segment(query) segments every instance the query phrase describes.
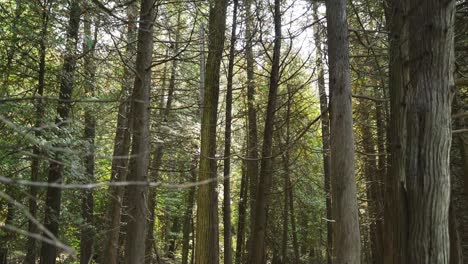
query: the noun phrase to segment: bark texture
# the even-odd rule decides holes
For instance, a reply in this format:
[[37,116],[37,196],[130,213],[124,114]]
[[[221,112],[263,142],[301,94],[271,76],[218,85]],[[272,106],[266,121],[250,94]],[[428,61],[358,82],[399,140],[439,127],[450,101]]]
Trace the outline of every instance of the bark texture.
[[348,25],[346,19],[346,0],[327,0],[326,4],[327,10],[328,40],[329,73],[330,103],[330,165],[333,225],[333,263],[358,264],[361,257],[360,234],[358,216],[357,195],[355,179],[353,126],[351,95],[351,86],[348,37]]
[[410,78],[407,91],[407,132],[406,163],[408,223],[408,249],[407,259],[408,263],[432,263],[436,264],[449,263],[450,250],[449,231],[450,180],[450,168],[449,157],[451,141],[451,109],[454,83],[453,76],[454,55],[453,51],[454,37],[453,25],[454,21],[454,1],[443,2],[435,0],[421,2],[414,0],[410,2],[408,19],[409,31],[409,74]]

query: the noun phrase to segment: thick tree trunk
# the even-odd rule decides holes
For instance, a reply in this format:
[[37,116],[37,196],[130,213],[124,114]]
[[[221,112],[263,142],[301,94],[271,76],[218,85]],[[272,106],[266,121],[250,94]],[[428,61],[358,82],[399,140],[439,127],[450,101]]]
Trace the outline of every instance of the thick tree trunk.
[[[94,200],[92,190],[84,190],[82,200],[82,216],[84,221],[81,232],[80,245],[80,264],[86,264],[90,263],[93,255],[94,235],[93,225],[94,223]],[[96,69],[94,63],[94,47],[96,39],[94,39],[91,33],[91,16],[86,13],[84,21],[84,32],[83,51],[88,54],[84,57],[85,92],[88,97],[95,97],[95,75]],[[95,140],[96,120],[94,114],[94,109],[86,108],[84,116],[85,117],[84,126],[84,139],[87,144],[85,151],[84,163],[86,178],[87,182],[94,182],[95,178],[94,172],[95,170]],[[89,44],[89,40],[93,40],[93,43]],[[89,13],[89,10],[84,11]]]
[[[142,182],[147,181],[147,177],[149,161],[149,148],[150,140],[149,129],[150,125],[149,118],[150,112],[149,108],[151,83],[151,70],[153,46],[153,22],[155,18],[156,6],[155,0],[142,0],[140,10],[140,19],[138,32],[137,53],[135,66],[136,74],[132,95],[132,103],[131,107],[132,121],[131,129],[132,137],[132,147],[129,168],[128,180]],[[148,209],[147,208],[147,186],[141,185],[129,185],[127,191],[129,203],[129,221],[127,225],[127,234],[125,248],[125,264],[140,264],[144,263],[145,255],[146,221]]]
[[231,127],[232,119],[233,83],[235,50],[236,38],[238,4],[238,0],[234,0],[233,4],[232,27],[230,43],[229,57],[228,68],[227,83],[226,100],[225,121],[224,164],[224,169],[223,174],[224,180],[223,203],[223,213],[224,235],[224,264],[232,264],[232,244],[231,231],[232,227],[231,222],[231,193],[230,189],[231,165]]
[[201,134],[201,148],[200,165],[198,181],[210,181],[207,183],[199,186],[197,193],[197,208],[195,262],[197,264],[216,264],[219,262],[218,227],[218,203],[216,187],[217,185],[217,166],[215,158],[216,150],[216,139],[217,111],[219,96],[220,65],[224,46],[227,2],[226,0],[210,1],[209,24],[209,48],[205,76],[205,87],[202,113]]
[[316,49],[316,61],[318,76],[318,85],[320,104],[320,110],[322,114],[321,119],[322,146],[323,154],[324,189],[325,193],[326,209],[327,240],[327,263],[331,264],[332,238],[333,237],[332,232],[331,198],[330,187],[330,158],[329,154],[330,148],[330,138],[329,140],[330,133],[329,128],[330,124],[328,108],[328,100],[325,88],[324,64],[323,59],[322,43],[323,43],[321,35],[322,28],[319,22],[318,11],[318,3],[313,2],[313,19],[316,23],[314,30],[314,38]]
[[338,263],[356,264],[360,263],[361,254],[356,185],[354,175],[354,146],[351,92],[351,83],[348,41],[348,27],[346,19],[346,0],[327,0],[326,5],[327,9],[328,43],[330,102],[330,117],[331,121],[330,132],[330,164],[332,203],[333,229],[333,262]]
[[[130,107],[130,100],[129,95],[131,91],[132,81],[134,76],[130,68],[134,68],[134,59],[133,57],[136,52],[136,35],[137,27],[136,20],[138,12],[136,2],[131,4],[127,8],[127,18],[129,22],[127,28],[127,45],[125,53],[126,60],[125,63],[129,67],[125,67],[122,85],[122,91],[118,113],[117,122],[116,135],[115,133],[113,158],[111,166],[111,182],[126,181],[129,155],[131,141],[129,129],[131,124]],[[110,187],[108,191],[109,202],[107,210],[107,227],[104,242],[104,250],[102,254],[102,263],[109,264],[118,264],[119,251],[119,240],[120,234],[122,206],[124,194],[124,187]]]
[[270,76],[269,90],[264,131],[264,137],[262,149],[262,154],[261,167],[258,186],[255,201],[255,215],[250,217],[255,217],[254,222],[254,228],[250,231],[253,233],[250,245],[249,256],[249,264],[259,264],[263,263],[264,257],[264,253],[267,217],[267,211],[269,202],[267,196],[270,191],[272,183],[272,146],[276,107],[278,85],[279,81],[280,56],[281,46],[281,0],[275,0],[274,5],[274,15],[275,35],[273,51],[273,58]]
[[450,176],[449,156],[451,141],[451,114],[454,61],[453,47],[454,43],[454,1],[441,2],[437,0],[420,1],[411,0],[409,10],[409,66],[410,78],[407,90],[407,135],[406,162],[408,225],[408,252],[407,259],[408,263],[432,263],[436,264],[449,263],[449,232]]
[[[80,1],[74,0],[70,4],[70,10],[68,27],[67,32],[67,42],[60,82],[60,87],[59,102],[57,108],[57,117],[55,122],[59,128],[60,135],[63,129],[65,129],[70,121],[69,117],[72,105],[71,100],[74,83],[74,76],[77,56],[76,56],[81,10],[80,5]],[[54,236],[58,236],[59,226],[59,222],[61,202],[61,189],[54,187],[48,187],[46,197],[44,219],[44,227],[48,229]],[[63,177],[63,166],[61,162],[63,153],[56,153],[54,159],[50,164],[48,179],[48,183],[62,183]],[[56,258],[57,248],[53,245],[46,243],[42,243],[40,264],[56,264]]]
[[[46,44],[48,32],[50,5],[48,5],[42,9],[41,19],[42,23],[41,32],[41,37],[39,47],[39,66],[38,77],[37,96],[41,97],[44,95],[46,66],[46,55],[47,49]],[[40,157],[41,152],[39,146],[34,146],[33,150],[33,154],[31,162],[31,181],[34,182],[39,180],[40,171],[41,169]],[[26,245],[26,251],[25,264],[36,264],[36,238],[28,237]],[[37,215],[37,201],[38,188],[32,185],[29,189],[29,212],[35,219]],[[38,128],[42,126],[44,115],[44,103],[42,99],[38,99],[36,103],[36,113],[35,128]],[[28,232],[32,234],[38,234],[38,227],[30,219],[28,222]],[[35,129],[35,137],[40,137],[41,133],[40,129]]]

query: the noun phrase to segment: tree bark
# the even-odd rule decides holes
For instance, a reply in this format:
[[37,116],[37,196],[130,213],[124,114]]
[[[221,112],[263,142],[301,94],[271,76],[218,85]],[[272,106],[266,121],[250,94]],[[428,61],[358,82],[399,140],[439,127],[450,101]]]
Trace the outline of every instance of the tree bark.
[[259,181],[255,201],[254,228],[250,231],[253,233],[249,253],[249,263],[254,264],[259,264],[263,263],[264,257],[264,253],[267,217],[267,210],[269,202],[267,196],[270,191],[272,183],[272,146],[276,107],[277,93],[279,82],[280,55],[281,47],[281,0],[275,0],[274,5],[274,20],[275,34],[272,65],[270,76],[269,90],[264,131],[264,137],[262,149],[261,169],[259,176]]
[[327,263],[331,264],[332,242],[332,215],[330,185],[330,158],[329,154],[330,148],[330,138],[329,140],[330,133],[329,129],[330,125],[328,106],[328,100],[325,88],[325,79],[324,75],[322,43],[323,43],[321,35],[322,28],[318,15],[318,3],[313,2],[313,19],[316,24],[314,28],[314,38],[316,49],[316,61],[318,76],[318,85],[320,105],[321,117],[322,148],[323,152],[323,162],[324,184],[326,207],[327,245],[326,253],[327,259]]
[[233,3],[232,28],[231,34],[229,56],[227,79],[226,101],[225,120],[224,164],[223,173],[224,180],[223,203],[223,213],[224,235],[224,264],[232,264],[232,243],[231,232],[232,228],[231,221],[231,189],[230,185],[231,169],[231,129],[232,117],[233,83],[235,51],[237,22],[238,0],[234,0]]
[[217,183],[217,166],[215,158],[216,150],[216,139],[217,109],[219,97],[219,89],[220,65],[224,46],[227,2],[226,0],[220,0],[218,1],[210,1],[209,22],[209,48],[205,76],[205,87],[202,113],[201,134],[201,150],[199,174],[198,181],[210,181],[207,183],[199,186],[197,193],[197,208],[195,262],[197,264],[216,264],[219,262],[218,227],[218,203],[216,187]]
[[[69,21],[67,31],[67,41],[60,81],[60,85],[59,102],[57,108],[57,114],[56,123],[59,129],[59,137],[61,137],[62,132],[67,126],[70,121],[69,117],[72,106],[70,100],[72,96],[74,81],[75,69],[77,57],[76,55],[79,29],[81,10],[80,5],[80,1],[74,0],[70,4],[70,8]],[[54,187],[48,187],[46,197],[44,219],[44,227],[48,229],[54,236],[58,236],[59,226],[59,222],[61,202],[61,189]],[[61,153],[56,153],[54,159],[50,164],[48,179],[48,183],[62,183],[63,177],[63,166],[61,162],[63,158]],[[57,248],[53,245],[46,243],[42,243],[40,264],[56,264],[56,253]]]
[[252,240],[252,230],[254,230],[255,203],[259,169],[258,152],[258,141],[257,118],[257,110],[255,102],[255,89],[256,87],[255,82],[253,46],[254,28],[254,17],[252,13],[252,0],[245,0],[244,4],[246,20],[245,38],[246,44],[245,51],[247,82],[248,119],[247,142],[247,149],[246,154],[247,158],[246,163],[246,176],[249,184],[250,210],[250,230],[251,230],[247,245],[247,250],[250,250],[250,244]]
[[407,239],[406,235],[407,229],[405,195],[403,188],[406,180],[405,171],[406,135],[406,111],[405,92],[408,79],[407,65],[408,55],[407,41],[408,35],[406,17],[407,8],[405,2],[401,0],[388,0],[387,18],[389,26],[389,77],[390,107],[390,119],[387,139],[390,153],[388,174],[384,181],[384,233],[383,237],[384,243],[384,264],[405,264],[406,247]]
[[[148,168],[149,162],[149,148],[150,140],[149,129],[150,125],[149,118],[149,112],[151,80],[151,70],[153,46],[153,22],[155,18],[156,8],[156,0],[142,0],[140,10],[140,19],[138,32],[137,53],[135,66],[136,74],[132,95],[131,109],[132,121],[131,129],[132,137],[132,147],[129,168],[128,180],[142,182],[147,181]],[[125,247],[125,264],[140,264],[144,263],[145,255],[145,248],[147,208],[147,186],[141,185],[129,185],[127,191],[129,202],[129,221],[127,225],[127,237]]]
[[454,54],[454,32],[453,27],[455,14],[454,1],[441,2],[436,0],[422,2],[411,0],[409,10],[409,67],[410,77],[407,90],[407,138],[406,161],[408,224],[408,252],[407,259],[408,263],[449,263],[449,231],[450,175],[449,156],[451,141],[451,110],[454,82],[453,78]]
[[360,235],[358,216],[357,195],[354,171],[354,148],[353,125],[351,95],[351,83],[348,40],[348,27],[346,19],[346,0],[327,0],[326,4],[327,10],[329,71],[330,105],[330,117],[331,121],[330,132],[330,165],[332,200],[333,232],[333,261],[337,263],[344,263],[355,264],[360,263],[361,256]]
[[[136,36],[137,26],[136,21],[138,12],[136,2],[134,2],[127,7],[127,20],[129,21],[127,27],[127,45],[125,53],[126,60],[124,64],[129,66],[125,66],[122,87],[122,92],[119,107],[117,121],[117,125],[114,142],[114,149],[111,167],[111,182],[125,181],[127,177],[127,171],[131,141],[129,128],[131,124],[130,107],[130,99],[129,95],[131,91],[132,83],[134,76],[132,70],[135,64],[133,56],[136,52]],[[107,209],[107,227],[104,240],[105,244],[102,256],[102,263],[109,264],[118,264],[118,255],[121,221],[122,206],[124,194],[124,187],[109,187],[108,196],[110,200]]]

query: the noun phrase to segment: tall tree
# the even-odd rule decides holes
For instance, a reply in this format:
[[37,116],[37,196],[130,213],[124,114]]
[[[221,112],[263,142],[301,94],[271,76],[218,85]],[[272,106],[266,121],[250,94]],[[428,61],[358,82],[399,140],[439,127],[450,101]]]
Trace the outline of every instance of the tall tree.
[[[44,95],[46,67],[46,57],[47,47],[46,43],[48,34],[49,20],[49,14],[51,10],[51,5],[47,1],[41,8],[41,35],[38,52],[39,56],[39,68],[38,75],[37,96],[41,97]],[[33,154],[31,162],[31,181],[38,181],[41,168],[40,155],[41,151],[38,146],[34,146],[33,150]],[[39,128],[42,126],[44,117],[44,102],[42,98],[39,98],[36,102],[36,114],[35,119],[36,125],[35,136],[37,137],[41,136],[41,132]],[[35,264],[36,260],[36,239],[29,236],[26,246],[27,253],[25,259],[25,264]],[[29,202],[29,211],[32,217],[37,217],[37,197],[38,189],[34,186],[30,186],[29,195],[30,195]],[[34,234],[38,232],[37,225],[30,220],[28,222],[28,232]]]
[[[71,101],[74,84],[75,68],[77,60],[77,46],[81,12],[80,1],[74,0],[70,3],[69,21],[67,28],[67,40],[64,58],[60,79],[60,83],[59,102],[57,108],[57,117],[55,122],[59,128],[59,136],[63,136],[69,121],[72,104]],[[59,221],[61,205],[61,188],[48,186],[47,190],[44,217],[44,227],[48,229],[54,236],[58,236],[59,226]],[[54,161],[51,161],[49,169],[48,183],[62,183],[63,179],[63,172],[64,166],[62,162],[64,153],[55,153]],[[46,243],[42,243],[40,264],[55,264],[56,260],[57,248],[53,245]]]
[[[141,0],[137,46],[137,52],[135,66],[135,80],[132,93],[131,109],[132,121],[131,127],[132,141],[132,147],[129,166],[128,181],[142,182],[147,181],[147,177],[149,162],[149,151],[150,137],[149,132],[150,124],[149,120],[150,112],[149,108],[151,83],[151,70],[153,47],[153,28],[156,11],[156,0]],[[144,263],[147,213],[147,186],[143,185],[130,185],[127,190],[129,203],[129,221],[127,227],[127,237],[125,247],[125,264],[140,264]]]
[[[125,65],[121,86],[121,95],[117,117],[117,126],[114,141],[113,157],[111,167],[111,182],[125,181],[127,176],[127,169],[131,142],[130,133],[130,94],[132,86],[132,79],[134,79],[134,75],[132,71],[134,67],[134,57],[136,49],[137,26],[136,22],[138,11],[136,1],[127,6],[127,17],[128,23],[126,29],[126,39],[127,43],[123,65]],[[121,214],[124,192],[124,187],[110,187],[108,191],[109,202],[107,210],[107,217],[106,230],[104,242],[104,250],[102,254],[102,262],[108,264],[117,264],[121,221]]]
[[234,0],[233,5],[232,26],[230,43],[229,56],[227,79],[226,97],[225,124],[224,164],[223,173],[224,180],[223,201],[223,213],[224,235],[224,264],[232,264],[232,244],[231,231],[232,227],[231,222],[231,171],[231,136],[232,112],[233,88],[234,66],[237,22],[238,0]]
[[195,260],[195,264],[217,264],[219,260],[218,230],[217,193],[216,189],[217,167],[215,156],[216,152],[216,140],[217,110],[219,98],[219,89],[220,67],[224,45],[225,37],[224,33],[226,24],[227,0],[220,0],[216,1],[210,1],[208,47],[208,54],[205,75],[201,130],[201,151],[198,181],[208,181],[207,183],[200,185],[197,191],[197,206],[196,237]]
[[328,41],[330,108],[330,167],[332,202],[333,230],[333,261],[337,263],[346,263],[355,264],[360,263],[361,252],[359,223],[358,216],[357,195],[355,179],[353,125],[351,93],[351,82],[349,56],[348,29],[346,10],[346,0],[326,0],[326,6]]
[[236,244],[235,263],[238,264],[243,263],[244,259],[244,253],[245,249],[244,246],[245,242],[246,220],[247,205],[248,187],[247,188],[248,181],[246,171],[246,166],[243,160],[241,171],[242,177],[240,187],[240,195],[238,205],[238,218],[236,240]]
[[[171,65],[171,72],[167,94],[167,99],[164,106],[164,99],[165,95],[161,96],[161,102],[159,115],[160,117],[156,126],[156,130],[159,130],[160,126],[168,123],[168,120],[174,99],[174,94],[176,87],[176,82],[178,66],[178,59],[173,59]],[[152,254],[154,247],[154,236],[155,212],[154,212],[156,204],[156,189],[152,188],[149,192],[148,201],[149,215],[147,232],[146,257],[146,263],[150,264],[152,260]],[[161,143],[157,143],[155,147],[152,162],[150,180],[155,182],[160,180],[159,177],[159,171],[162,164],[162,159],[164,155],[164,145]],[[177,24],[175,34],[175,38],[173,42],[173,54],[175,55],[179,53],[180,31],[181,12],[178,10],[177,19]],[[162,89],[164,92],[164,86],[165,76],[163,76],[163,85]]]
[[[88,189],[83,191],[82,206],[82,215],[84,222],[81,232],[80,245],[80,264],[87,264],[91,261],[93,252],[94,236],[93,223],[94,225],[94,199],[92,190]],[[96,68],[94,63],[95,43],[96,40],[91,31],[91,24],[93,17],[90,13],[89,6],[86,6],[84,21],[84,25],[83,52],[85,52],[84,62],[85,92],[88,97],[95,97],[95,80]],[[85,109],[84,118],[85,118],[84,129],[84,138],[87,142],[84,159],[84,163],[86,178],[87,182],[94,182],[95,178],[95,146],[96,120],[94,110],[89,107]],[[98,33],[96,28],[94,33]]]
[[449,227],[450,183],[450,167],[449,159],[451,140],[451,110],[454,82],[453,78],[454,62],[454,33],[455,1],[448,1],[442,2],[435,0],[421,2],[412,0],[409,7],[408,21],[409,69],[410,77],[407,88],[407,127],[406,162],[405,170],[407,181],[406,185],[408,217],[408,252],[407,259],[408,263],[449,263]]
[[330,158],[329,154],[330,148],[330,138],[329,140],[330,133],[329,128],[330,124],[328,108],[328,98],[325,89],[325,81],[322,45],[323,44],[322,37],[322,28],[318,14],[318,3],[314,1],[313,3],[313,17],[315,25],[314,28],[314,39],[316,50],[316,64],[318,74],[317,79],[319,94],[321,117],[322,148],[323,154],[324,188],[325,192],[327,227],[327,249],[326,253],[327,259],[327,263],[331,264],[332,238],[332,215],[330,185]]
[[384,182],[384,217],[385,221],[384,226],[384,264],[402,264],[406,263],[404,257],[407,249],[406,246],[407,239],[404,235],[406,232],[406,211],[404,203],[404,193],[402,188],[405,182],[405,164],[406,138],[406,113],[405,92],[407,80],[407,67],[406,65],[408,53],[407,48],[407,40],[408,34],[407,29],[406,14],[407,10],[405,1],[399,0],[389,0],[386,11],[388,20],[389,38],[389,83],[390,105],[390,120],[388,132],[388,144],[390,153],[388,174]]
[[274,0],[274,41],[272,63],[270,74],[268,100],[264,130],[264,135],[262,149],[261,167],[255,201],[255,215],[250,217],[255,217],[254,222],[254,228],[252,231],[252,240],[250,244],[249,257],[248,263],[259,264],[263,263],[264,255],[265,240],[267,219],[266,219],[269,201],[267,196],[270,191],[272,183],[272,149],[274,125],[276,108],[277,94],[279,83],[279,78],[281,43],[281,0]]

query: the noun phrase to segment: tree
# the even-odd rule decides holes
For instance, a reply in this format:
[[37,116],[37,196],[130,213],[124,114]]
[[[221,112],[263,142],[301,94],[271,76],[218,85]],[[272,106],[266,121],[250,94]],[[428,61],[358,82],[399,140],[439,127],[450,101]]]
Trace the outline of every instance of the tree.
[[348,28],[346,18],[346,0],[328,0],[326,4],[327,10],[327,17],[329,72],[330,106],[330,169],[331,181],[333,228],[333,262],[340,263],[360,263],[361,247],[356,194],[357,194],[355,181],[353,124],[351,100],[351,84],[348,43]]
[[409,1],[408,31],[409,59],[408,64],[410,77],[407,88],[407,121],[406,167],[405,165],[408,221],[408,254],[406,259],[408,263],[449,263],[449,229],[450,175],[449,156],[451,140],[451,109],[454,83],[453,76],[454,58],[453,53],[454,19],[455,1],[450,1],[443,3],[439,1],[426,1],[422,3],[415,1]]
[[[90,263],[93,254],[94,238],[95,234],[93,229],[94,219],[94,199],[92,190],[86,190],[83,192],[82,205],[82,215],[84,222],[81,232],[80,245],[80,264],[86,264]],[[85,92],[89,97],[93,97],[96,95],[95,90],[95,79],[96,69],[94,61],[94,49],[96,40],[91,31],[92,16],[89,7],[85,7],[84,26],[83,50],[86,54],[84,59],[85,81]],[[85,123],[84,134],[84,138],[87,142],[85,151],[84,164],[87,182],[95,182],[95,147],[96,125],[96,120],[93,109],[87,107],[84,114]],[[95,34],[97,34],[97,29],[95,29]],[[94,27],[98,27],[96,23]]]
[[[70,4],[69,20],[67,30],[67,38],[66,49],[63,61],[63,65],[60,80],[60,85],[59,102],[57,108],[57,117],[55,122],[59,129],[59,136],[64,137],[64,131],[70,121],[71,101],[74,84],[75,69],[77,58],[77,53],[76,55],[81,12],[80,1],[72,0]],[[59,221],[61,205],[61,188],[49,186],[47,189],[44,218],[44,226],[50,231],[52,235],[57,236],[59,229]],[[55,160],[50,162],[48,181],[50,183],[62,183],[63,179],[63,164],[60,162],[63,158],[64,153],[55,153]],[[56,264],[56,254],[57,254],[55,245],[42,243],[40,264]]]
[[234,0],[233,5],[233,10],[232,27],[230,43],[227,82],[225,120],[225,134],[224,157],[224,165],[223,174],[224,178],[223,203],[223,213],[224,235],[224,264],[232,264],[232,244],[231,231],[232,227],[231,222],[231,157],[231,138],[232,112],[232,108],[234,64],[235,53],[237,20],[238,4],[238,0]]
[[330,134],[329,128],[330,124],[328,108],[328,98],[325,89],[325,80],[323,62],[322,40],[321,36],[322,27],[318,15],[318,4],[313,1],[313,17],[315,25],[314,30],[314,40],[316,48],[316,61],[318,76],[318,85],[320,105],[321,117],[322,148],[323,152],[323,162],[324,184],[326,207],[327,229],[327,263],[331,264],[331,258],[333,245],[332,241],[333,237],[332,224],[331,220],[333,219],[331,209],[330,176],[330,142],[329,138]]
[[252,235],[249,253],[249,263],[256,264],[263,263],[264,256],[265,238],[267,219],[268,200],[267,195],[270,191],[272,183],[272,146],[276,107],[277,95],[280,75],[279,71],[280,65],[281,39],[281,0],[275,0],[274,5],[274,24],[275,30],[272,63],[270,74],[268,100],[264,130],[264,135],[262,149],[261,167],[255,201],[255,215],[250,217],[255,217],[254,222],[254,228],[252,231]]
[[219,260],[218,229],[217,194],[216,190],[217,166],[215,158],[216,150],[216,139],[217,111],[219,96],[220,65],[224,46],[227,2],[226,0],[220,0],[218,1],[210,1],[208,47],[208,55],[205,74],[204,90],[201,129],[201,140],[200,163],[198,181],[205,183],[198,187],[196,198],[197,206],[195,261],[196,264],[217,264]]
[[[127,176],[128,162],[131,142],[130,131],[130,103],[129,96],[132,86],[132,80],[134,77],[132,70],[134,66],[134,58],[137,30],[137,25],[135,22],[138,12],[136,2],[127,6],[127,18],[128,22],[126,36],[127,40],[127,44],[125,52],[124,70],[124,74],[121,85],[122,93],[120,100],[117,117],[117,126],[115,134],[113,152],[113,158],[111,166],[111,182],[125,181]],[[110,187],[108,191],[108,196],[110,199],[107,210],[107,218],[105,240],[105,245],[102,254],[102,262],[110,264],[117,264],[120,231],[122,204],[123,203],[124,187]]]
[[[156,0],[142,0],[140,8],[140,19],[138,32],[137,49],[137,54],[135,64],[135,80],[131,100],[131,107],[132,123],[131,127],[132,141],[132,145],[128,176],[128,181],[142,182],[147,181],[147,177],[149,161],[149,145],[150,141],[149,129],[150,125],[149,120],[149,112],[151,80],[151,71],[153,47],[153,28],[156,10]],[[144,264],[145,249],[147,206],[146,208],[147,196],[147,186],[143,185],[130,185],[127,191],[129,202],[129,220],[127,228],[127,238],[125,248],[125,263],[130,264]]]

